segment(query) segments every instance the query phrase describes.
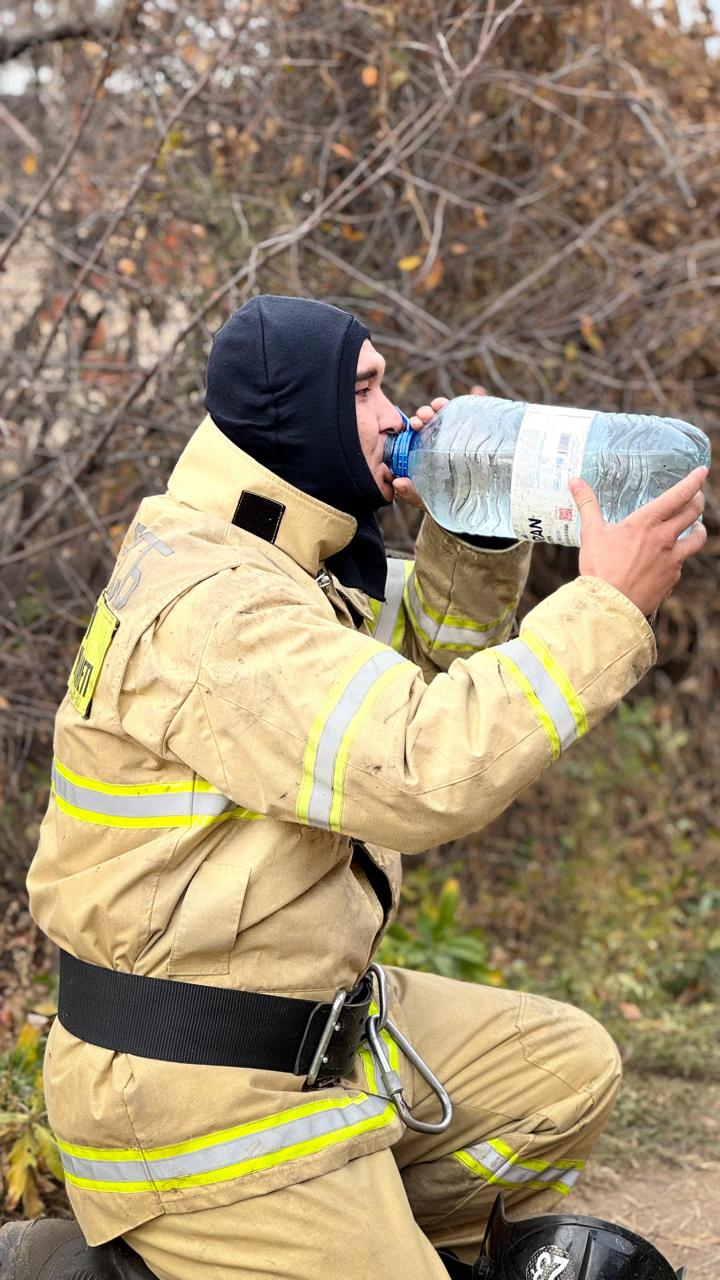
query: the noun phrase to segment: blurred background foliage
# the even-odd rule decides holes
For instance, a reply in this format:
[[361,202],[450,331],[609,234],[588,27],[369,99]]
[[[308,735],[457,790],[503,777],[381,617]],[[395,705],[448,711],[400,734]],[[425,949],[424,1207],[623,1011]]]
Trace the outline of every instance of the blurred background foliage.
[[[204,365],[213,332],[254,291],[318,296],[357,312],[388,359],[388,385],[406,409],[481,381],[492,393],[518,399],[674,414],[715,432],[720,404],[720,61],[711,5],[634,0],[409,0],[402,5],[344,0],[204,0],[191,6],[172,0],[23,0],[0,6],[0,119],[5,163],[0,173],[0,451],[0,723],[2,746],[0,983],[0,1144],[6,1213],[52,1205],[58,1167],[44,1119],[39,1065],[52,1007],[53,955],[28,918],[23,885],[47,799],[52,720],[79,638],[139,498],[159,488],[203,411]],[[635,1072],[617,1122],[663,1136],[661,1098],[684,1081],[720,1081],[720,909],[719,748],[712,715],[719,691],[718,508],[713,471],[707,515],[709,542],[659,616],[659,665],[619,710],[480,836],[427,854],[410,869],[400,917],[383,944],[383,959],[474,980],[521,985],[579,1003],[609,1024]],[[577,572],[573,551],[538,547],[524,610]],[[384,520],[389,546],[408,552],[416,529],[411,515],[395,509]],[[683,1139],[699,1151],[713,1132],[686,1125]]]

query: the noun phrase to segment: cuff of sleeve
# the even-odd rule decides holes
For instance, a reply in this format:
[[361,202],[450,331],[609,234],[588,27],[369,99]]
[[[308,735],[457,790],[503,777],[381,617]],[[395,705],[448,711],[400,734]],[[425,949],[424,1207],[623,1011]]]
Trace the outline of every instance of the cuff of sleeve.
[[587,575],[580,575],[576,581],[583,583],[593,584],[593,593],[602,595],[626,616],[629,622],[635,623],[639,628],[641,636],[651,647],[651,654],[650,665],[654,664],[657,654],[655,634],[649,620],[633,602],[622,592],[604,580]]
[[618,687],[617,700],[644,676],[654,663],[657,655],[655,636],[647,620],[638,608],[620,591],[603,580],[583,574],[541,601],[526,617],[520,629],[521,638],[525,625],[535,632],[539,627],[545,634],[543,639],[563,666],[576,668],[576,688],[599,679],[607,680],[611,669],[626,669]]
[[459,535],[443,528],[427,513],[422,524],[420,536],[425,547],[430,553],[455,558],[469,565],[479,566],[486,557],[490,557],[495,561],[502,560],[504,569],[514,570],[529,563],[533,545],[531,542],[506,539],[476,539],[471,535]]
[[519,540],[514,538],[496,538],[477,535],[461,534],[454,535],[465,543],[477,549],[481,549],[494,553],[500,552],[514,548],[518,545]]

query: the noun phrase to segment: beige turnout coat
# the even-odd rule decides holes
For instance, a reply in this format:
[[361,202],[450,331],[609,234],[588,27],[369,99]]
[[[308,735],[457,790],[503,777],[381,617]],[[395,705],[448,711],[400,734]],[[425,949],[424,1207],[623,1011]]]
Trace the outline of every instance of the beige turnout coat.
[[[425,518],[414,562],[391,561],[385,606],[341,587],[322,569],[323,560],[351,540],[355,521],[292,488],[241,453],[206,419],[190,439],[165,493],[142,502],[78,656],[56,723],[52,795],[29,879],[32,913],[54,942],[88,962],[140,974],[324,1000],[353,985],[367,966],[397,897],[400,857],[481,829],[632,687],[654,660],[653,634],[638,610],[620,593],[594,578],[577,579],[531,610],[516,639],[508,639],[530,559],[527,545],[493,553],[474,549]],[[76,1040],[55,1022],[45,1063],[49,1116],[61,1146],[71,1201],[90,1241],[97,1244],[158,1214],[226,1204],[312,1177],[395,1142],[401,1129],[392,1106],[380,1096],[372,1057],[362,1049],[353,1078],[311,1093],[291,1074],[166,1063],[111,1052]],[[271,499],[283,508],[271,542],[232,523],[242,492]]]

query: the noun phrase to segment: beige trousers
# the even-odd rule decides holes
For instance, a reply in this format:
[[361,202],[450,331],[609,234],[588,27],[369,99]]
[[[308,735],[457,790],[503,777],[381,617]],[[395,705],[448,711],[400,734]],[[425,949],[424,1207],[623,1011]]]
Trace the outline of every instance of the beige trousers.
[[[609,1115],[621,1076],[616,1047],[598,1024],[580,1011],[544,998],[400,970],[387,971],[413,1045],[446,1086],[455,1108],[451,1125],[441,1136],[406,1131],[393,1148],[353,1160],[337,1170],[275,1192],[214,1209],[161,1215],[125,1236],[161,1280],[321,1280],[414,1280],[447,1276],[434,1247],[449,1246],[468,1262],[478,1254],[487,1215],[498,1192],[502,1189],[510,1216],[523,1217],[552,1210],[577,1177]],[[414,1110],[422,1119],[438,1119],[440,1108],[426,1085],[416,1079]]]

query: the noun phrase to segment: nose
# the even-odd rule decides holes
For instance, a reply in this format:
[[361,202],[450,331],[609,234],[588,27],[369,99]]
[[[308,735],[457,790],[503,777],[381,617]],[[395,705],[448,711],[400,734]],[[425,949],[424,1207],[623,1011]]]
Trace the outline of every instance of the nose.
[[385,402],[382,410],[380,427],[381,431],[388,432],[396,434],[410,426],[408,417],[403,412],[398,405],[393,405],[391,401],[386,397],[384,397]]

